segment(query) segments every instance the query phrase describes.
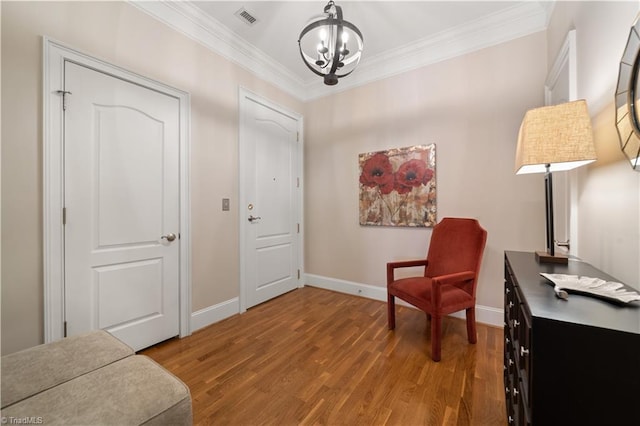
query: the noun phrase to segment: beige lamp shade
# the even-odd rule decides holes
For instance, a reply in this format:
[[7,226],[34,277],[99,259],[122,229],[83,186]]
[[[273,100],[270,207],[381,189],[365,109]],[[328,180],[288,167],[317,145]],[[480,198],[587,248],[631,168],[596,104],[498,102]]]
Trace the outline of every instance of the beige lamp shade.
[[545,173],[547,164],[550,164],[550,172],[568,170],[588,164],[596,160],[596,155],[593,140],[591,122],[587,107],[586,101],[580,100],[557,105],[538,108],[530,110],[526,113],[520,128],[517,145],[515,166],[516,174],[537,173]]

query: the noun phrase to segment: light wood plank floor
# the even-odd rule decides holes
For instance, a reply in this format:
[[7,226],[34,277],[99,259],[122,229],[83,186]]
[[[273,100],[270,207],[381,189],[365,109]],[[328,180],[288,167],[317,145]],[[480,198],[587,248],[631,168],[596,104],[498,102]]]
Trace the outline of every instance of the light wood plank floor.
[[442,362],[434,363],[430,357],[430,330],[424,313],[398,305],[396,331],[387,330],[386,303],[310,287],[304,287],[205,328],[184,339],[173,339],[142,351],[184,381],[191,389],[195,424],[236,425],[285,425],[308,424],[335,425],[505,425],[505,405],[502,374],[503,329],[478,324],[478,344],[468,345],[464,320],[447,317],[443,321]]

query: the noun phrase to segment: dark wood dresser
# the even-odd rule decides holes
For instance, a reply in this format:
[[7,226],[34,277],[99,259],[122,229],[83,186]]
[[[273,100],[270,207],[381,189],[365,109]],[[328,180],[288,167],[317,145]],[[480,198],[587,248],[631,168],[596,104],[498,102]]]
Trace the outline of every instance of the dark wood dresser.
[[542,272],[596,277],[611,281],[620,281],[583,262],[571,259],[568,265],[538,264],[533,253],[508,251],[505,255],[504,324],[504,379],[508,424],[513,425],[534,425],[539,426],[562,425],[640,425],[640,303],[634,302],[627,305],[616,304],[593,297],[570,293],[567,301],[556,297],[552,284],[538,274]]

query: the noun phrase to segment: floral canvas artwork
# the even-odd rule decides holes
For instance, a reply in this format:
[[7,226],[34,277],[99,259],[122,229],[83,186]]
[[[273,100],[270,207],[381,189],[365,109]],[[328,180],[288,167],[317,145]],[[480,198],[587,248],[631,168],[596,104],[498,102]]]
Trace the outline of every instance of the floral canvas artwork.
[[385,151],[359,154],[360,180],[359,216],[361,225],[417,227],[433,227],[436,223],[436,184],[435,161],[435,144],[398,148]]

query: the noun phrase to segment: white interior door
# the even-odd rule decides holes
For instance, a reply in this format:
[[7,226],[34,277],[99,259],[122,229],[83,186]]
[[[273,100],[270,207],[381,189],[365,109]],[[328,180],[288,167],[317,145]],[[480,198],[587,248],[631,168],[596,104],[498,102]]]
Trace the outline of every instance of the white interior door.
[[138,350],[179,334],[179,164],[179,101],[175,98],[110,75],[67,61],[65,65],[65,90],[72,93],[67,96],[65,115],[64,168],[64,205],[66,210],[65,239],[65,317],[67,336],[95,329],[105,329]]
[[299,123],[296,117],[263,100],[244,94],[241,98],[241,127],[240,131],[241,159],[241,202],[240,207],[241,239],[241,299],[241,309],[249,308],[298,287],[299,283],[299,186]]

